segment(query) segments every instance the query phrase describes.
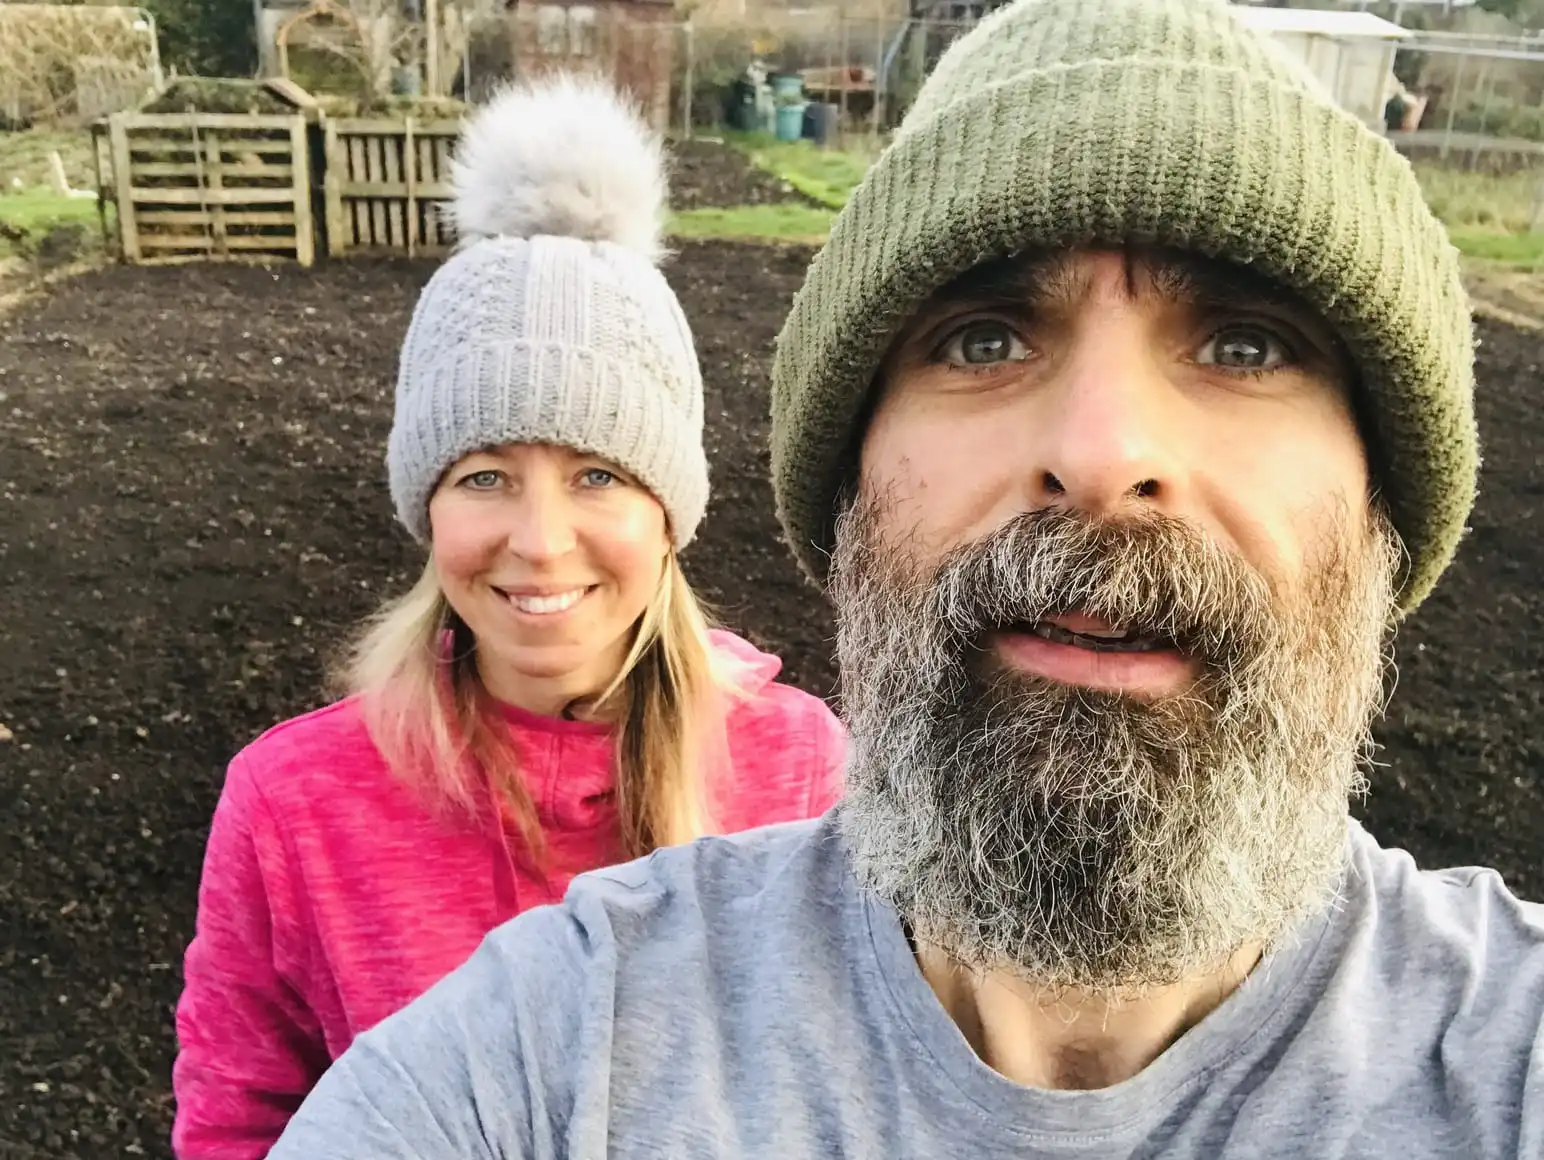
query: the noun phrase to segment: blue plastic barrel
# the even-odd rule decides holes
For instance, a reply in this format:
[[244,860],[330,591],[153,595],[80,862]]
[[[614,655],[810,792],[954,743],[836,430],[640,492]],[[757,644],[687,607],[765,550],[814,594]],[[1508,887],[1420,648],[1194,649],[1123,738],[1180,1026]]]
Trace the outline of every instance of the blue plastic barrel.
[[785,141],[798,141],[803,135],[805,104],[779,105],[776,114],[776,124],[775,133],[778,140]]
[[776,74],[771,77],[772,90],[775,97],[784,98],[802,96],[804,89],[802,75],[795,73],[788,74]]

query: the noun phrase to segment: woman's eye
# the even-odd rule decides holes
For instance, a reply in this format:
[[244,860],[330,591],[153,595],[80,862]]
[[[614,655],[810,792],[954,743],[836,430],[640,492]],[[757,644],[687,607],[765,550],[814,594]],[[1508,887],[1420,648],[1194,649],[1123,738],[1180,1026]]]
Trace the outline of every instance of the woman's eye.
[[1292,360],[1294,356],[1287,344],[1270,330],[1258,326],[1244,325],[1232,325],[1217,331],[1202,347],[1197,356],[1197,362],[1203,365],[1214,365],[1227,370],[1250,371],[1263,371],[1275,369]]
[[582,478],[587,487],[606,488],[619,481],[614,472],[600,468],[590,468],[585,471]]
[[1009,326],[1001,322],[983,321],[969,324],[954,333],[944,344],[940,355],[944,360],[955,365],[975,367],[989,366],[1012,361],[1021,361],[1028,357],[1028,348]]
[[491,469],[471,473],[461,479],[461,485],[476,490],[487,490],[497,487],[500,482],[500,472]]

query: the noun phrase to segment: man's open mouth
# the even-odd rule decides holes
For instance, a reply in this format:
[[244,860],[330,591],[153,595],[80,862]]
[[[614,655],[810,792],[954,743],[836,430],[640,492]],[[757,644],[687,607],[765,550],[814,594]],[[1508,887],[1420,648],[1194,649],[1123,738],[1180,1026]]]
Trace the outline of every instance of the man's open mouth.
[[1019,631],[1026,631],[1052,642],[1100,652],[1139,652],[1175,649],[1176,645],[1173,641],[1156,633],[1143,632],[1137,629],[1102,631],[1072,630],[1050,620],[1042,620],[1030,626],[1020,627]]

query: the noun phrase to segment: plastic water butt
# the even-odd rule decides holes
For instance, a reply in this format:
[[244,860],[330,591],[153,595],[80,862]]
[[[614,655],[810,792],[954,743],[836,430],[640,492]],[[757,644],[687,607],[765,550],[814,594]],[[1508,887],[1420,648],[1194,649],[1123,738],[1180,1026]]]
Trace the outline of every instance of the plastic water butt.
[[797,73],[787,73],[785,74],[775,74],[770,78],[774,96],[780,98],[793,98],[802,96],[804,89],[803,77]]
[[782,141],[798,141],[803,135],[805,104],[796,104],[780,105],[777,110],[775,136]]

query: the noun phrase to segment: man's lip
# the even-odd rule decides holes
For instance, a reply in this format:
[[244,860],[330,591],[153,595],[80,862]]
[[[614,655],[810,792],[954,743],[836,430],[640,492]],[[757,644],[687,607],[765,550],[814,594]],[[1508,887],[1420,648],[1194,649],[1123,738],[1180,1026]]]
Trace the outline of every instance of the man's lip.
[[1137,652],[1099,651],[1050,641],[1023,629],[1007,629],[992,633],[988,643],[1003,663],[1016,671],[1066,685],[1151,699],[1174,695],[1189,687],[1199,675],[1199,661],[1176,646]]

